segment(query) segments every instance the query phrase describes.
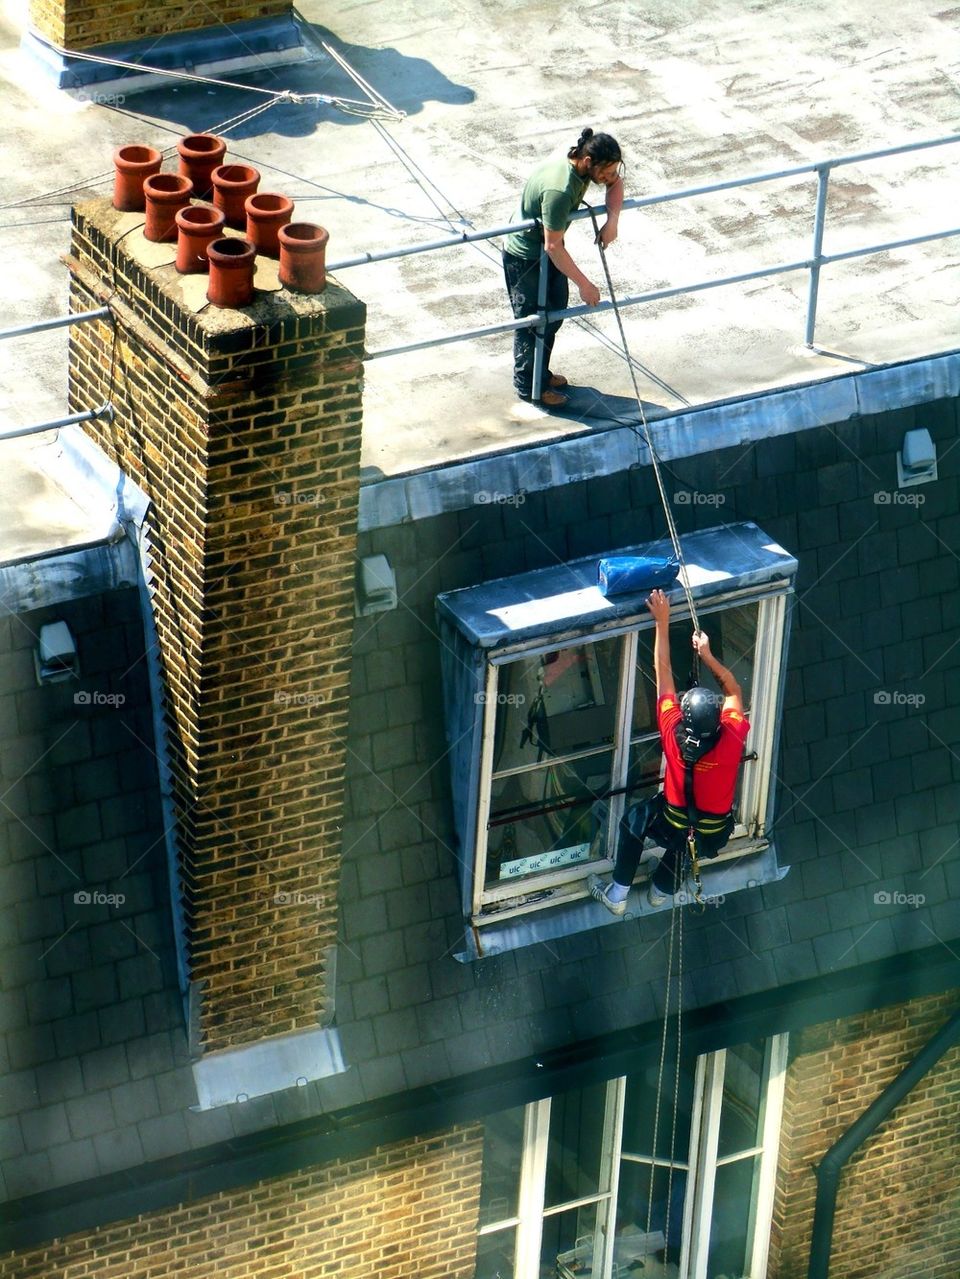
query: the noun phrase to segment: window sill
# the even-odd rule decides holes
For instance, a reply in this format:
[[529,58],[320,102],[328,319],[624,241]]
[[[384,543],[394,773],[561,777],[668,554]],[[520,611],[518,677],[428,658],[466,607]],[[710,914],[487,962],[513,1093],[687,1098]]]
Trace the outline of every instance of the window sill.
[[[531,893],[530,900],[515,907],[493,910],[474,918],[465,937],[466,949],[454,956],[459,962],[469,962],[546,941],[669,911],[671,902],[652,908],[646,898],[647,878],[642,878],[631,888],[624,916],[614,916],[601,904],[589,897],[584,879]],[[762,839],[743,838],[732,841],[719,858],[701,864],[703,898],[710,909],[722,909],[725,898],[735,892],[778,881],[787,874],[789,867],[778,867],[774,842]]]

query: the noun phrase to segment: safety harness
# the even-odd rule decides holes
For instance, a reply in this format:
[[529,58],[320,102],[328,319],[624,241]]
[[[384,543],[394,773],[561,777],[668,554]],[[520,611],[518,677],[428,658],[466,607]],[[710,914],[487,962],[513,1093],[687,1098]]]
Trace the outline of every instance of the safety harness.
[[696,763],[715,747],[719,739],[719,724],[716,733],[706,736],[697,736],[683,719],[675,726],[675,736],[684,766],[684,788],[685,810],[666,802],[663,809],[665,818],[672,826],[685,832],[686,850],[694,885],[696,903],[702,908],[704,907],[699,861],[699,837],[720,837],[729,820],[730,813],[720,815],[701,812],[696,805],[694,786],[694,771]]

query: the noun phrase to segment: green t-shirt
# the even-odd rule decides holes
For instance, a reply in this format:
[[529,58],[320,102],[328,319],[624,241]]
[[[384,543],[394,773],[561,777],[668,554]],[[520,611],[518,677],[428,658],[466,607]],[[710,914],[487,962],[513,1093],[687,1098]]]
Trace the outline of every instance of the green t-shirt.
[[[567,158],[563,156],[545,161],[538,166],[529,177],[522,192],[520,208],[513,220],[518,221],[536,217],[547,231],[565,231],[588,186],[588,179],[579,177]],[[523,231],[513,232],[505,238],[504,247],[512,255],[525,259],[537,259],[543,247],[543,235],[538,227]]]

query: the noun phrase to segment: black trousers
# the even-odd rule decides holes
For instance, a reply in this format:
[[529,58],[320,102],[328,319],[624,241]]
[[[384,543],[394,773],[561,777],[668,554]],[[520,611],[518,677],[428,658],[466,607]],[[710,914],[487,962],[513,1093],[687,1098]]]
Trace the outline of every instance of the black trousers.
[[[682,885],[686,838],[686,833],[668,822],[663,813],[663,796],[661,792],[651,798],[632,805],[620,822],[620,836],[612,879],[619,885],[629,887],[633,882],[643,850],[644,842],[648,836],[665,850],[651,880],[658,892],[673,895]],[[728,841],[733,825],[732,817],[721,835],[714,838],[698,837],[698,852],[701,859],[708,860],[716,857]]]
[[[503,255],[504,275],[514,317],[518,318],[537,313],[540,270],[540,261],[519,258],[505,251]],[[532,328],[517,329],[514,334],[514,387],[519,397],[529,400],[533,394],[533,373],[536,336]],[[566,310],[569,298],[569,281],[548,258],[546,308],[550,310]],[[550,372],[550,360],[556,335],[563,321],[556,321],[547,325],[545,334],[543,376],[546,383]]]

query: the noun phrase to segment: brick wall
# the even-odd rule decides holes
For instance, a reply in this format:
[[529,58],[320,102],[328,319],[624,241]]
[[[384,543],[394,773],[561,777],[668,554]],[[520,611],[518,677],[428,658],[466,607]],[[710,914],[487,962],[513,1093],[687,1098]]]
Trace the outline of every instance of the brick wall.
[[[955,1279],[960,1263],[960,1173],[955,1156],[960,1125],[960,1049],[954,1048],[934,1067],[849,1162],[840,1179],[830,1272],[845,1279],[864,1279],[881,1273],[887,1279]],[[937,1031],[956,1006],[955,993],[912,1002],[807,1029],[793,1036],[787,1081],[770,1264],[770,1279],[804,1279],[807,1273],[816,1188],[813,1169],[827,1151]]]
[[70,401],[75,410],[112,400],[118,411],[115,422],[95,424],[91,433],[103,450],[143,486],[153,501],[149,532],[155,610],[168,699],[164,710],[170,739],[192,975],[205,985],[201,1029],[206,1048],[222,1048],[317,1024],[327,1008],[326,955],[335,941],[343,768],[352,621],[359,454],[363,306],[334,284],[315,298],[268,292],[244,312],[209,307],[197,314],[181,306],[174,266],[143,270],[116,233],[118,214],[103,200],[76,209],[71,264],[72,306],[87,310],[109,298],[115,323],[74,326],[70,354]]
[[147,0],[97,0],[30,0],[30,19],[32,27],[44,37],[64,48],[78,50],[116,41],[121,33],[124,41],[184,32],[211,26],[291,14],[292,7],[288,0],[226,0],[213,9],[189,3],[151,3]]
[[293,1176],[258,1182],[238,1191],[208,1197],[181,1207],[0,1258],[1,1279],[164,1279],[174,1273],[203,1279],[389,1279],[468,1279],[474,1269],[483,1132],[472,1126],[379,1148],[364,1158],[333,1164]]

